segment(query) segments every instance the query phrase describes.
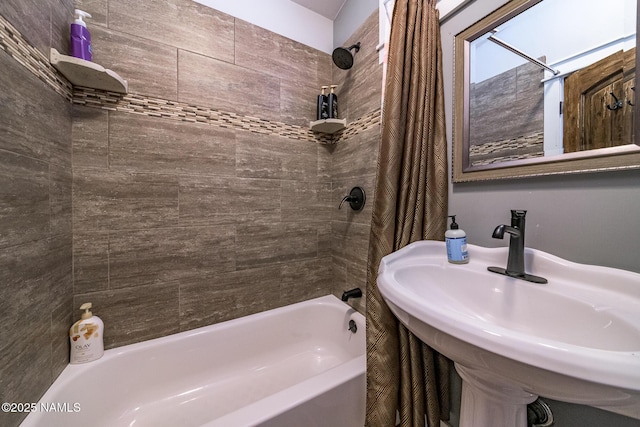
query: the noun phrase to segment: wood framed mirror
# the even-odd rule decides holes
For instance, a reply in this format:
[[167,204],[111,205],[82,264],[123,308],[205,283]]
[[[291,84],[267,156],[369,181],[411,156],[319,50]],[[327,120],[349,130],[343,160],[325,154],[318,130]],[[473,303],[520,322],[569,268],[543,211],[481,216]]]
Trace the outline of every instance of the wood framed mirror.
[[636,54],[638,19],[637,0],[616,0],[609,2],[594,0],[511,0],[492,13],[455,36],[453,166],[453,182],[461,182],[557,174],[640,168],[640,106],[636,107],[635,86],[638,58]]

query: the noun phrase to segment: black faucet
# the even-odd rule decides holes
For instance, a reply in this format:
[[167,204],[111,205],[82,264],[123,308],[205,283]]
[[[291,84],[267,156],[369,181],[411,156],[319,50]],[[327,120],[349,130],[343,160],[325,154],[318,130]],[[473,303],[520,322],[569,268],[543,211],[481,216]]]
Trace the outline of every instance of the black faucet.
[[524,251],[525,229],[525,222],[526,210],[511,210],[511,227],[503,224],[496,227],[492,235],[493,238],[500,239],[504,239],[504,233],[507,232],[510,236],[509,251],[506,269],[498,267],[488,267],[489,271],[532,282],[542,284],[547,283],[547,279],[541,277],[528,274],[525,271]]
[[341,298],[344,302],[348,301],[348,299],[353,298],[358,298],[362,297],[362,292],[360,288],[356,288],[346,291],[344,291]]

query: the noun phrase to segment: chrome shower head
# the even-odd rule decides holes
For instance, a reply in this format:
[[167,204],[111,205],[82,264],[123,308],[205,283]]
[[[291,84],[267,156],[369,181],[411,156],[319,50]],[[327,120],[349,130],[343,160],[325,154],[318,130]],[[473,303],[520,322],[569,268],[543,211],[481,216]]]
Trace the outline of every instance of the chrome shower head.
[[335,49],[332,54],[332,58],[334,63],[338,68],[346,70],[350,69],[353,65],[354,59],[353,55],[350,51],[355,49],[357,53],[360,49],[360,42],[359,42],[347,48],[343,47],[339,47]]

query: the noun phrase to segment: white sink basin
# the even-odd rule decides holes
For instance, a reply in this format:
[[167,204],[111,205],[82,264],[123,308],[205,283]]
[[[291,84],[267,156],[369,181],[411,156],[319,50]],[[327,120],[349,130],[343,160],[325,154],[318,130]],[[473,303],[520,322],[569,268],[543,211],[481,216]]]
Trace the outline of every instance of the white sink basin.
[[486,271],[489,266],[506,266],[508,248],[484,248],[468,244],[470,263],[462,265],[447,263],[445,243],[421,240],[383,258],[379,269],[378,284],[381,293],[398,319],[423,341],[454,361],[463,381],[461,426],[526,426],[526,406],[540,395],[558,400],[590,405],[640,419],[640,274],[616,269],[573,263],[537,250],[527,249],[525,255],[526,272],[547,278],[548,284],[537,284]]

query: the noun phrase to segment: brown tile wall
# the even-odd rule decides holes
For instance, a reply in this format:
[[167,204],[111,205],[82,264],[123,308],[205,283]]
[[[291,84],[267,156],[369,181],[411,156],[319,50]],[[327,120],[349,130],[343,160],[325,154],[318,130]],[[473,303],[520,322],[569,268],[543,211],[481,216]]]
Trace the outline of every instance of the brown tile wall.
[[[71,107],[67,99],[45,82],[56,80],[45,66],[42,73],[34,72],[39,64],[45,64],[50,47],[60,48],[68,43],[68,26],[73,7],[71,1],[53,0],[38,1],[7,0],[0,2],[0,24],[4,35],[0,48],[0,402],[36,402],[69,361],[67,330],[72,320],[72,232]],[[0,426],[17,426],[24,414],[0,412]],[[18,62],[19,53],[15,43],[17,39],[23,40],[34,60]]]
[[[333,67],[333,80],[338,86],[339,105],[342,117],[347,117],[348,127],[338,139],[335,147],[328,147],[331,151],[331,163],[332,199],[335,207],[354,185],[364,187],[367,198],[363,211],[356,212],[344,206],[342,210],[333,209],[331,224],[331,243],[334,281],[337,295],[344,290],[360,287],[366,294],[366,275],[369,238],[380,136],[380,111],[382,87],[382,66],[378,62],[376,47],[378,43],[378,15],[375,11],[360,28],[345,43],[346,47],[361,41],[361,50],[355,54],[353,67],[349,70],[343,70]],[[352,303],[358,310],[365,312],[365,297]],[[363,127],[360,123],[364,117],[368,118],[369,126]],[[361,131],[351,133],[354,128]]]
[[[119,346],[257,312],[332,292],[330,244],[328,228],[332,193],[327,164],[329,160],[324,145],[273,135],[262,135],[249,131],[92,108],[75,105],[74,110],[73,144],[75,156],[73,190],[74,224],[74,303],[92,302],[108,327],[105,336],[107,347]],[[136,318],[136,329],[132,330],[127,323]]]
[[[353,37],[364,44],[352,69],[343,73],[333,66],[328,55],[187,0],[172,0],[151,8],[143,2],[119,0],[78,1],[76,5],[93,14],[92,29],[96,61],[129,79],[130,93],[124,96],[77,87],[73,92],[74,107],[65,102],[73,96],[69,86],[47,63],[49,45],[65,53],[71,4],[63,14],[57,8],[62,0],[49,0],[52,4],[29,15],[26,2],[10,1],[0,5],[2,32],[11,36],[0,41],[3,87],[0,122],[1,196],[3,203],[0,259],[3,265],[0,355],[4,366],[0,381],[4,401],[36,401],[69,360],[66,333],[81,302],[90,300],[107,326],[106,347],[115,347],[253,313],[364,284],[368,237],[378,144],[381,65],[377,65],[377,21],[375,13]],[[349,128],[332,138],[308,131],[319,86],[332,80],[340,86],[342,116],[348,118]],[[370,197],[363,213],[336,209],[341,199],[353,185],[363,185]],[[45,42],[47,35],[28,32],[48,15],[50,44]],[[2,415],[1,425],[16,425],[20,418]],[[28,344],[15,344],[26,335],[32,337]],[[364,299],[354,304],[363,311]]]
[[[478,83],[472,84],[470,102],[472,113],[469,122],[472,145],[482,145],[512,139],[524,138],[543,132],[544,123],[544,85],[540,82],[544,77],[544,70],[528,62]],[[497,153],[495,157],[501,157],[503,154]],[[540,60],[545,61],[543,56]]]
[[[73,151],[74,157],[73,201],[74,213],[74,305],[90,300],[107,326],[105,337],[107,348],[118,346],[222,321],[333,292],[331,219],[335,206],[331,178],[331,152],[324,144],[331,140],[313,135],[307,127],[315,112],[316,87],[331,81],[331,56],[187,0],[173,0],[153,9],[134,1],[112,0],[105,2],[80,1],[79,5],[97,17],[92,33],[96,61],[129,80],[130,94],[123,97],[79,88],[74,93]],[[146,19],[133,21],[128,13],[135,8]],[[373,118],[365,116],[361,126],[370,128]],[[128,324],[135,317],[136,329]]]
[[[167,299],[149,301],[150,307],[135,314],[139,320],[159,310],[165,312],[165,319],[175,315],[169,322],[150,326],[145,336],[106,334],[109,347],[181,330],[210,323],[211,319],[223,320],[282,305],[285,292],[287,303],[331,292],[331,283],[319,276],[296,285],[297,294],[292,296],[285,288],[269,287],[270,293],[261,287],[270,280],[279,283],[290,275],[289,270],[330,268],[326,256],[319,252],[330,182],[318,173],[318,152],[321,146],[313,143],[256,135],[249,132],[219,129],[208,125],[176,122],[115,112],[104,112],[83,107],[74,107],[86,115],[95,112],[109,123],[109,158],[92,164],[110,164],[102,168],[75,168],[74,179],[75,282],[77,303],[84,299],[104,299],[103,317],[113,323],[125,318],[123,311],[131,308],[112,305],[120,291],[138,297],[140,306],[145,304],[154,287],[163,290],[171,287],[176,293],[158,292]],[[247,292],[237,296],[237,307],[229,306],[229,296],[219,300],[220,280],[228,284],[236,277],[243,289],[253,288],[257,295]],[[83,131],[76,120],[73,141],[84,140]]]
[[321,84],[326,84],[331,75],[331,60],[329,55],[189,0],[170,0],[162,3],[131,0],[78,0],[76,6],[93,14],[91,30],[94,49],[94,61],[115,71],[128,80],[130,92],[269,120],[306,127],[315,114],[315,97]]

